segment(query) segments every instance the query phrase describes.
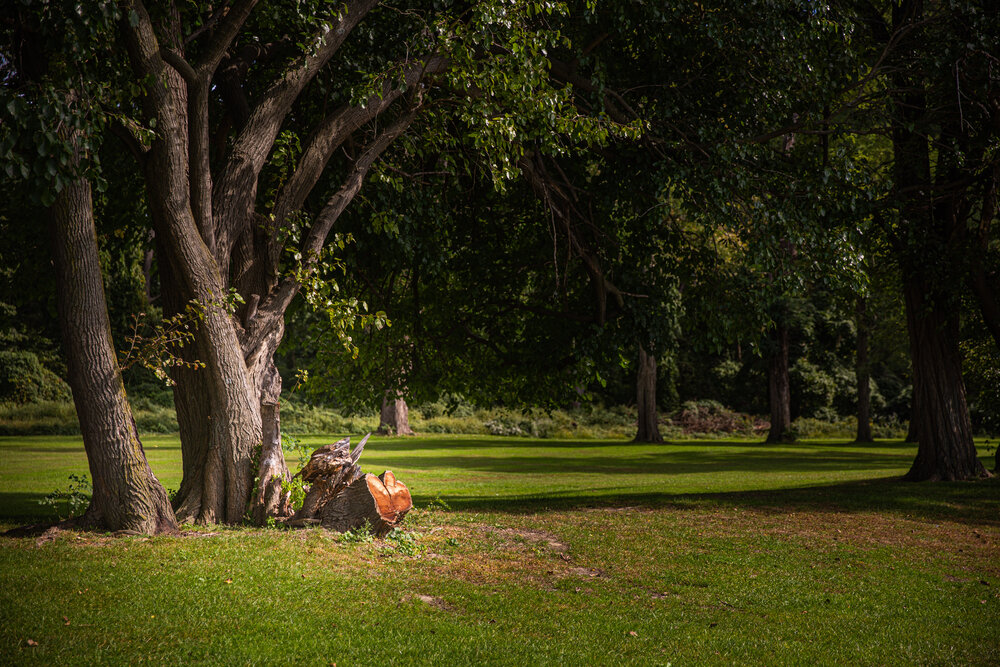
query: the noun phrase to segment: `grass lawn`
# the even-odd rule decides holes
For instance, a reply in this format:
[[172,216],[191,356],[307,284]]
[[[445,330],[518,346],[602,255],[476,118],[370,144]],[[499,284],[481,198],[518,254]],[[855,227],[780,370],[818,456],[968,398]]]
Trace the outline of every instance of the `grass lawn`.
[[[392,469],[412,490],[416,505],[402,533],[385,542],[317,530],[195,529],[180,537],[135,538],[63,531],[41,538],[0,538],[0,663],[55,664],[302,664],[306,665],[481,664],[999,664],[1000,654],[1000,482],[914,484],[899,482],[916,452],[912,446],[889,441],[867,446],[813,440],[779,447],[746,441],[689,441],[660,447],[608,441],[567,441],[458,437],[372,439],[362,461],[370,472]],[[0,438],[0,529],[47,519],[38,500],[87,468],[81,444],[75,437]],[[175,436],[144,438],[151,465],[167,488],[179,486],[180,452]],[[333,440],[317,436],[306,441],[318,445]]]

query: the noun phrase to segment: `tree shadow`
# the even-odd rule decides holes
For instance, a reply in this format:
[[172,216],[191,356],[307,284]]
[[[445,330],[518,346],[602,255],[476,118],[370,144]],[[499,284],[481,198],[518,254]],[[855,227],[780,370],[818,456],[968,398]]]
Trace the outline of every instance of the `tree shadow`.
[[974,482],[905,482],[899,477],[885,477],[851,482],[773,490],[706,493],[687,493],[651,492],[643,493],[615,492],[606,488],[573,490],[565,492],[499,497],[464,495],[449,495],[438,498],[416,495],[413,500],[418,508],[443,499],[452,510],[528,514],[563,510],[633,508],[656,509],[748,509],[778,514],[794,512],[843,513],[882,512],[925,521],[950,521],[971,525],[1000,526],[1000,479],[996,478]]
[[708,449],[703,446],[698,449],[685,450],[669,449],[629,455],[620,459],[611,454],[596,454],[589,452],[584,456],[547,456],[543,453],[519,455],[495,455],[394,456],[386,462],[399,469],[430,470],[445,468],[503,474],[542,474],[593,473],[605,475],[670,475],[735,472],[777,473],[784,472],[818,472],[861,468],[865,470],[896,470],[907,467],[912,460],[912,452],[899,450],[871,453],[832,450],[826,447],[812,451],[799,449],[783,452],[760,448],[737,451],[722,449]]
[[0,492],[0,523],[22,523],[45,522],[55,523],[58,519],[53,508],[48,506],[44,506],[39,503],[48,495],[41,493],[19,492]]

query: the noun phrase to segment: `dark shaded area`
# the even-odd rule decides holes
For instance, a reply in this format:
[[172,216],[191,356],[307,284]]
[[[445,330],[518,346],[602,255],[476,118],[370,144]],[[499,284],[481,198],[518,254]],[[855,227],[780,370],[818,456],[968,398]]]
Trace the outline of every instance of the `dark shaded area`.
[[[598,497],[577,492],[555,493],[545,495],[494,497],[468,496],[446,496],[442,498],[452,510],[501,512],[515,514],[528,514],[545,511],[608,508],[679,509],[738,508],[777,513],[800,512],[847,513],[876,511],[924,521],[952,521],[970,525],[1000,525],[1000,479],[994,478],[977,482],[929,483],[902,482],[899,476],[829,485],[776,490],[693,494],[647,493],[623,493]],[[434,502],[431,497],[416,495],[413,501],[418,508]]]
[[[906,468],[912,456],[913,445],[893,442],[879,447],[879,453],[859,453],[848,443],[812,445],[796,444],[783,446],[741,442],[719,441],[706,448],[704,441],[650,451],[647,447],[643,453],[624,451],[618,457],[614,450],[597,453],[591,450],[598,447],[608,450],[608,443],[552,442],[505,445],[506,449],[518,450],[517,454],[497,453],[497,445],[488,441],[467,443],[463,441],[460,447],[464,450],[480,447],[494,452],[488,456],[457,454],[430,458],[421,456],[400,456],[391,458],[391,464],[401,469],[429,470],[448,467],[496,473],[524,474],[599,473],[608,475],[721,473],[737,471],[778,473],[841,470],[863,465],[867,468],[893,470]],[[371,451],[448,450],[439,444],[427,443],[423,448],[417,443],[376,443]],[[546,457],[544,452],[532,452],[537,449],[555,448],[579,451],[582,455]]]
[[[578,450],[613,447],[618,448],[638,447],[646,449],[647,445],[636,445],[618,440],[542,440],[525,438],[521,440],[507,439],[501,442],[495,439],[486,437],[476,440],[467,439],[445,440],[435,438],[425,440],[417,439],[390,442],[374,441],[368,446],[371,451],[420,451],[481,448],[494,449],[501,447],[511,449],[563,449]],[[697,449],[706,447],[753,448],[766,448],[770,451],[783,448],[781,444],[773,445],[767,444],[762,440],[751,441],[717,440],[692,440],[664,443],[664,447]],[[826,442],[818,443],[806,441],[786,446],[789,450],[843,448],[859,448],[858,444],[848,441]],[[912,456],[913,444],[899,441],[892,441],[861,446],[865,448],[874,447],[889,450],[908,450],[907,456]],[[334,442],[336,438],[331,437],[329,441]]]
[[47,496],[43,493],[19,492],[0,492],[0,522],[19,523],[46,521],[53,525],[58,520],[52,507],[43,506],[39,503]]

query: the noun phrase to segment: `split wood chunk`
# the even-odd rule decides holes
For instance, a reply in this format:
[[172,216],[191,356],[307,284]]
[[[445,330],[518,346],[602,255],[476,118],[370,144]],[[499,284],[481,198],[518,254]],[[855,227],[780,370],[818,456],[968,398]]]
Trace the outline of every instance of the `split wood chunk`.
[[410,493],[406,486],[397,480],[391,471],[386,471],[379,476],[368,474],[345,489],[331,502],[327,503],[322,513],[322,525],[329,529],[344,532],[362,527],[367,523],[375,536],[381,537],[389,533],[393,528],[401,523],[406,514],[413,507]]

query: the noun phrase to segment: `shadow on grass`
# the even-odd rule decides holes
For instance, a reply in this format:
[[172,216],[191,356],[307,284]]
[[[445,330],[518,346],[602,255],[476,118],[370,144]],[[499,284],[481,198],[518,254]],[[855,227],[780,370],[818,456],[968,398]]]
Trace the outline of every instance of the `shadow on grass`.
[[[818,486],[775,490],[708,493],[608,493],[606,488],[594,491],[603,495],[572,492],[520,496],[492,497],[448,495],[441,497],[452,510],[527,514],[558,510],[627,508],[632,507],[686,509],[737,508],[776,513],[809,511],[823,513],[881,512],[924,521],[944,520],[973,525],[1000,525],[1000,479],[996,478],[974,482],[905,483],[898,476]],[[418,495],[413,498],[417,508],[433,504],[436,499]]]
[[45,498],[47,494],[24,492],[20,493],[12,492],[1,492],[0,497],[0,523],[25,523],[54,522],[58,519],[52,507],[40,505],[40,501]]
[[[424,437],[386,440],[373,439],[367,447],[373,451],[436,451],[503,448],[508,449],[540,450],[583,450],[603,448],[689,448],[718,447],[751,449],[762,448],[772,451],[786,449],[799,451],[803,449],[820,448],[873,448],[889,450],[912,450],[916,445],[899,441],[889,441],[859,444],[838,439],[824,440],[820,442],[805,441],[789,444],[766,444],[762,439],[750,440],[712,440],[698,439],[673,441],[658,445],[620,440],[566,440],[500,437],[484,437],[472,439],[461,437],[451,439],[428,434]],[[352,443],[360,439],[352,435]],[[330,443],[337,439],[331,438]]]
[[677,475],[705,473],[745,472],[750,473],[819,472],[863,467],[867,470],[895,470],[908,467],[912,459],[912,450],[890,451],[876,453],[838,452],[825,448],[812,452],[800,449],[786,452],[760,448],[737,451],[726,449],[708,449],[703,446],[699,449],[683,450],[673,449],[642,453],[631,453],[620,459],[613,454],[595,455],[589,452],[584,456],[505,455],[481,456],[476,455],[412,456],[393,456],[385,462],[399,469],[422,470],[437,470],[445,468],[494,473],[522,474],[598,473],[604,475]]

